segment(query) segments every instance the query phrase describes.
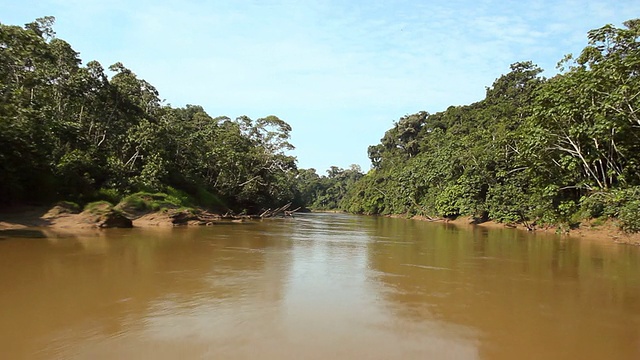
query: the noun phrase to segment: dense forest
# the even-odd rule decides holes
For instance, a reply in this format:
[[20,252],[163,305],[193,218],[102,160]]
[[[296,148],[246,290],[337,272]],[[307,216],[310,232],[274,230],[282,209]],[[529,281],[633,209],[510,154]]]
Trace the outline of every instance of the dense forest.
[[118,62],[105,69],[95,60],[84,65],[69,43],[55,36],[52,17],[44,17],[22,27],[0,24],[0,205],[72,200],[81,204],[103,199],[114,203],[135,192],[164,193],[186,203],[219,210],[254,213],[288,203],[307,208],[369,214],[401,214],[443,218],[472,215],[478,222],[490,219],[506,223],[520,223],[532,229],[548,223],[570,227],[586,219],[602,222],[613,218],[624,231],[640,231],[640,20],[628,20],[621,29],[610,25],[588,32],[588,44],[577,57],[567,56],[559,64],[559,73],[548,79],[541,76],[542,70],[530,61],[519,62],[487,88],[485,100],[435,113],[421,112],[400,118],[378,143],[367,150],[373,166],[365,175],[356,164],[347,169],[332,167],[322,176],[313,169],[298,169],[291,154],[290,125],[273,114],[254,120],[244,116],[233,119],[224,116],[212,117],[200,106],[188,105],[178,109],[164,103],[155,87]]
[[156,88],[120,63],[109,66],[108,72],[95,60],[83,66],[77,52],[65,41],[55,37],[52,17],[44,17],[23,27],[0,25],[0,203],[8,204],[53,201],[63,199],[84,203],[97,200],[116,202],[125,195],[141,191],[170,193],[179,198],[189,198],[199,205],[212,208],[255,211],[289,202],[300,203],[295,158],[286,153],[294,147],[289,142],[291,126],[274,115],[254,120],[244,116],[235,119],[209,116],[200,105],[175,108],[163,104]]
[[485,99],[471,105],[450,107],[445,111],[433,114],[423,112],[402,117],[384,135],[380,143],[367,149],[374,168],[352,186],[340,206],[349,212],[371,214],[402,214],[441,217],[473,216],[477,221],[491,219],[506,223],[521,223],[530,228],[546,224],[560,224],[569,228],[588,218],[601,223],[613,217],[624,231],[640,231],[640,20],[625,21],[623,29],[609,25],[588,32],[588,44],[577,58],[568,55],[558,64],[559,74],[549,79],[540,76],[542,69],[530,62],[513,63],[509,73],[500,77],[487,89]]

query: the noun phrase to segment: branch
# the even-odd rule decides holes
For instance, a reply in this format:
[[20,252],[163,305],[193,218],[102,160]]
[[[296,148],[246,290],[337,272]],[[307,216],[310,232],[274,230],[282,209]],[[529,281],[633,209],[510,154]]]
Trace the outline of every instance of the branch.
[[257,175],[252,178],[242,183],[237,185],[238,186],[240,187],[245,185],[255,180],[261,176],[259,175]]
[[132,167],[134,164],[136,159],[137,159],[139,153],[138,149],[133,156],[126,162],[124,166],[126,166],[130,164],[131,163]]

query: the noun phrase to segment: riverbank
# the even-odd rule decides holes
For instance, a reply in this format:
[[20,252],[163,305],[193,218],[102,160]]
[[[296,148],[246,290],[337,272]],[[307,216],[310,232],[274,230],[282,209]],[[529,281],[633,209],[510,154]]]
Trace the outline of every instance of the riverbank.
[[[592,240],[600,240],[611,241],[617,243],[640,246],[640,233],[626,233],[622,231],[611,221],[600,224],[595,224],[591,222],[587,222],[575,228],[569,229],[565,231],[559,231],[559,227],[551,227],[537,228],[533,231],[546,233],[559,234],[572,238],[582,238]],[[452,224],[459,226],[478,227],[500,229],[511,228],[523,231],[531,231],[521,224],[513,225],[509,225],[490,220],[485,222],[478,223],[470,217],[459,217],[455,219],[430,218],[422,216],[413,216],[411,219],[422,221],[438,222]]]
[[[113,211],[113,207],[106,205],[99,206],[80,212],[74,211],[59,204],[50,208],[41,206],[22,206],[0,210],[0,238],[4,234],[32,234],[31,229],[46,229],[51,232],[58,234],[88,232],[106,228],[130,228],[190,226],[210,226],[218,223],[241,222],[252,218],[247,216],[226,216],[209,212],[202,209],[164,209],[159,211],[125,212]],[[625,244],[640,246],[640,233],[630,234],[619,230],[611,220],[602,224],[585,223],[576,228],[561,232],[563,236],[593,240],[602,240]],[[413,220],[445,223],[467,227],[480,227],[498,229],[512,228],[522,231],[529,231],[522,225],[508,225],[492,221],[478,223],[469,217],[459,217],[455,219],[430,218],[422,216],[412,216]],[[548,233],[559,233],[557,227],[538,228],[533,231]],[[312,211],[316,212],[338,213],[342,211]],[[407,218],[403,215],[393,215],[389,217]]]
[[200,226],[213,225],[218,222],[243,221],[243,217],[233,217],[216,214],[200,209],[164,209],[157,211],[130,212],[115,209],[109,204],[100,204],[80,212],[66,207],[62,203],[52,207],[36,206],[22,206],[4,209],[0,210],[0,238],[3,233],[8,236],[12,234],[31,234],[30,230],[39,229],[46,229],[42,236],[50,236],[49,232],[56,234],[74,234],[94,231],[106,228],[159,227],[188,226]]

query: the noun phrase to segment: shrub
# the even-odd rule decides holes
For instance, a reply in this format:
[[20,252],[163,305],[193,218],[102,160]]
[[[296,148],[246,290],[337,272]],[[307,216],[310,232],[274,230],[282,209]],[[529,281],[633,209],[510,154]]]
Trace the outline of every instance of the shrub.
[[150,199],[145,199],[146,193],[136,193],[126,197],[117,205],[128,210],[143,211],[151,208],[150,205]]
[[185,192],[181,190],[176,189],[170,186],[166,188],[166,195],[165,200],[170,203],[180,206],[193,206],[193,199]]
[[634,199],[635,200],[627,201],[620,209],[618,219],[619,223],[618,224],[621,230],[629,233],[633,233],[640,232],[640,200]]
[[227,208],[226,204],[222,201],[215,195],[208,191],[203,187],[199,187],[196,191],[196,198],[198,203],[203,206],[209,208]]
[[598,218],[604,216],[617,219],[619,228],[626,232],[640,232],[640,187],[630,187],[630,188],[596,192],[581,199],[581,212],[584,217]]

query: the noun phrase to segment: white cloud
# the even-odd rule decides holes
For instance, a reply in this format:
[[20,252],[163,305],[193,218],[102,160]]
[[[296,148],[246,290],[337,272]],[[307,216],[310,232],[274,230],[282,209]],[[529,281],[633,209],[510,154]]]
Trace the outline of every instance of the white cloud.
[[[344,167],[356,161],[367,169],[366,148],[379,140],[395,119],[418,110],[439,111],[451,105],[465,104],[482,99],[486,88],[515,61],[531,60],[551,72],[565,53],[580,51],[586,43],[586,31],[609,23],[619,24],[632,14],[640,14],[640,3],[631,0],[535,1],[454,0],[442,1],[282,1],[171,1],[25,0],[21,2],[0,0],[9,12],[0,15],[0,22],[23,24],[45,14],[58,17],[57,29],[59,36],[69,41],[85,60],[97,59],[106,66],[118,60],[157,87],[166,100],[174,105],[201,104],[213,115],[249,115],[255,117],[275,113],[292,124],[301,164],[322,169],[334,164]],[[327,155],[328,138],[336,154]]]

